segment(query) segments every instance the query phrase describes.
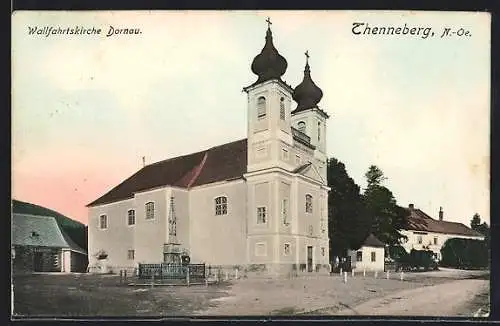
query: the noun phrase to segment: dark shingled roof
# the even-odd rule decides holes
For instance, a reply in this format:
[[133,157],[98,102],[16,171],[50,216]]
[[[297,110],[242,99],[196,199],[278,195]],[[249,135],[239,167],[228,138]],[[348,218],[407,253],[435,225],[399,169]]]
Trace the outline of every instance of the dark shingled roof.
[[370,234],[365,240],[363,244],[363,246],[376,247],[385,247],[385,244],[372,234]]
[[90,207],[134,197],[134,193],[168,185],[186,188],[222,181],[240,178],[246,173],[247,165],[247,138],[237,141],[214,147],[207,150],[182,156],[169,159],[148,165],[143,168],[99,198],[86,206]]
[[410,215],[408,218],[409,225],[408,229],[413,231],[430,232],[450,234],[468,236],[484,236],[461,223],[444,221],[441,221],[434,219],[419,209],[407,209],[410,211]]

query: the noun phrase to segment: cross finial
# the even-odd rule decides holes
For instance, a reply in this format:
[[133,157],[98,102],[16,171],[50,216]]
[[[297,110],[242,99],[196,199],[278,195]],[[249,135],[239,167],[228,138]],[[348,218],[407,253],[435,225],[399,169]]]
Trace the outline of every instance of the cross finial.
[[269,17],[266,19],[266,21],[268,24],[268,28],[270,28],[270,26],[272,23]]
[[306,57],[306,60],[308,60],[309,56],[308,50],[307,49],[305,53],[304,53]]

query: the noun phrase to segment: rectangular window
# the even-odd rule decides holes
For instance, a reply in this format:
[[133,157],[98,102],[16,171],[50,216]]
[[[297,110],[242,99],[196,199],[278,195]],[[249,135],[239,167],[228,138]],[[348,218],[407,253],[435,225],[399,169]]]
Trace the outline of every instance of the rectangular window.
[[145,204],[146,208],[146,219],[153,219],[154,217],[154,204],[153,202],[149,202]]
[[135,225],[135,210],[129,210],[128,213],[128,223],[129,227],[131,225]]
[[420,236],[417,236],[417,240],[418,244],[422,244],[422,236],[418,235]]
[[218,215],[226,215],[227,213],[227,197],[223,196],[221,197],[217,197],[215,200],[215,214]]
[[371,252],[371,262],[375,262],[376,260],[376,252]]
[[107,229],[108,225],[107,224],[107,215],[101,215],[100,218],[100,224],[99,222],[100,229]]
[[288,150],[283,148],[282,151],[282,158],[284,161],[288,161],[289,159],[289,154]]
[[130,260],[134,260],[135,252],[134,250],[128,250],[127,259]]
[[287,225],[289,224],[288,219],[288,199],[286,198],[282,200],[282,216],[283,222],[286,226]]
[[257,223],[260,224],[266,223],[266,217],[267,219],[266,212],[266,207],[258,207],[257,210]]
[[289,255],[290,253],[290,245],[289,243],[285,243],[284,246],[284,255]]
[[356,260],[356,261],[361,262],[362,262],[362,251],[357,251]]
[[437,245],[438,243],[438,238],[436,237],[434,237],[434,245]]
[[255,246],[255,256],[266,256],[267,254],[267,252],[266,243],[256,243]]

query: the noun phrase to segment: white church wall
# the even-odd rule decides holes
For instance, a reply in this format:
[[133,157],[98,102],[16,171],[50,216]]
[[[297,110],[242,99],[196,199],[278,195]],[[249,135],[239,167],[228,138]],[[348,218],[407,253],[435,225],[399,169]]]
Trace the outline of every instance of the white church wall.
[[[99,251],[103,250],[108,254],[107,263],[110,266],[133,266],[134,262],[127,259],[127,254],[129,250],[134,248],[135,231],[135,226],[128,226],[128,209],[136,209],[136,222],[137,220],[137,211],[134,198],[118,202],[102,205],[89,208],[88,231],[88,257],[90,266],[95,266],[98,262],[96,255]],[[107,229],[101,229],[99,222],[101,215],[107,215]]]
[[[241,180],[197,187],[190,190],[190,224],[191,261],[194,263],[204,263],[215,265],[237,265],[246,263],[246,209],[247,191],[246,184]],[[216,215],[215,208],[215,198],[221,196],[227,196],[227,215]]]
[[[135,236],[135,261],[139,263],[161,263],[163,260],[163,248],[167,238],[167,200],[170,196],[170,188],[161,188],[135,194],[136,215]],[[154,202],[154,219],[146,219],[146,203]]]

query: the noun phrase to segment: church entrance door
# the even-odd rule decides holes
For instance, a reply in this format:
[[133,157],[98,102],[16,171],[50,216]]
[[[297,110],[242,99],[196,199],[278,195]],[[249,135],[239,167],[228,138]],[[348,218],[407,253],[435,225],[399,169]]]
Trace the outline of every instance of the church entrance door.
[[312,256],[313,258],[312,251],[313,253],[313,248],[312,246],[308,246],[307,249],[307,270],[308,272],[312,272],[313,270],[313,261]]

